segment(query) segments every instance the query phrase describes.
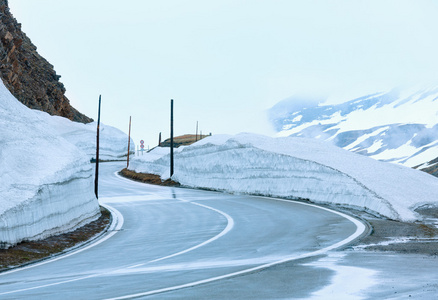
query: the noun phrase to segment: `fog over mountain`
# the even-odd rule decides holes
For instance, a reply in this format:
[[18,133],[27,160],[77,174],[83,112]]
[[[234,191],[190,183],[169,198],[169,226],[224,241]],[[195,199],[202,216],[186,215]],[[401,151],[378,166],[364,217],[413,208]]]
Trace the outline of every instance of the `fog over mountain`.
[[269,110],[269,118],[279,136],[295,136],[320,139],[328,141],[342,148],[380,160],[402,164],[411,167],[430,168],[433,163],[427,164],[438,157],[438,87],[404,90],[399,89],[367,95],[344,103],[332,105],[323,105],[325,99],[321,98],[317,99],[299,96],[293,96],[278,103]]

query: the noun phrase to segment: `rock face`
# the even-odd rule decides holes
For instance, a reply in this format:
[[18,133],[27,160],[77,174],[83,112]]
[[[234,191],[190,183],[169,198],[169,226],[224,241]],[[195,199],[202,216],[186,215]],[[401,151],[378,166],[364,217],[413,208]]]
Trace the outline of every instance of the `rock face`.
[[420,165],[416,167],[415,168],[419,169],[432,175],[438,177],[438,157],[424,164]]
[[94,120],[82,114],[70,105],[69,101],[65,95],[65,86],[58,80],[61,76],[56,74],[54,67],[37,52],[37,48],[25,34],[21,30],[21,26],[12,15],[9,9],[7,0],[0,0],[0,75],[5,85],[14,96],[21,102],[30,108],[44,111],[52,115],[58,115],[77,122],[88,123]]

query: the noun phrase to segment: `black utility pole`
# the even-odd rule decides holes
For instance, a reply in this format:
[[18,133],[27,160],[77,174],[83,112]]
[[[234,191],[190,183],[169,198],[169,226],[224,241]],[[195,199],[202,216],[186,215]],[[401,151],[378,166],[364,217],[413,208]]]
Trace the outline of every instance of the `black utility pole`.
[[101,95],[99,95],[98,117],[97,127],[96,146],[96,159],[95,178],[95,193],[97,199],[98,197],[98,187],[99,161],[99,138],[100,126],[100,122],[101,102]]
[[171,99],[171,112],[170,131],[170,177],[173,175],[174,171],[174,153],[173,149],[174,145],[173,136],[173,99]]
[[160,131],[159,136],[158,146],[161,146],[161,133]]
[[128,146],[127,161],[127,168],[129,167],[129,163],[130,147],[130,140],[131,124],[131,117],[130,115],[129,123],[129,127],[128,142]]

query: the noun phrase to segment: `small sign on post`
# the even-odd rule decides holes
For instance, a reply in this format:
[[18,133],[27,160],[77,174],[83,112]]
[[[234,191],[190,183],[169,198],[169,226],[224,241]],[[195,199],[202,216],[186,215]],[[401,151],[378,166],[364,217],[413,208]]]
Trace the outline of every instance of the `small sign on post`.
[[140,150],[142,153],[143,156],[144,146],[144,140],[141,140],[140,142],[140,146],[141,150]]

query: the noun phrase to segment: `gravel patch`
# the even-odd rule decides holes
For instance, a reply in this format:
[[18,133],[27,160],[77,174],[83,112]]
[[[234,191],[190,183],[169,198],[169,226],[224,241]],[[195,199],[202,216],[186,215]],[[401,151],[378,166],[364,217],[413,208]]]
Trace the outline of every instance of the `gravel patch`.
[[357,249],[371,251],[378,251],[415,254],[424,254],[438,256],[438,230],[434,216],[434,212],[428,211],[427,214],[423,214],[424,220],[420,222],[409,223],[372,217],[362,214],[362,218],[369,223],[372,228],[371,234],[363,238],[351,245],[351,249]]

